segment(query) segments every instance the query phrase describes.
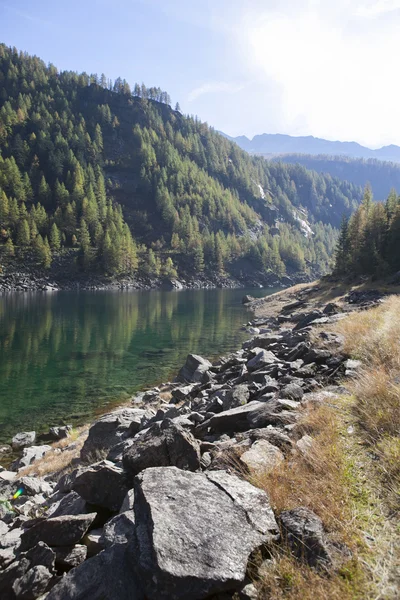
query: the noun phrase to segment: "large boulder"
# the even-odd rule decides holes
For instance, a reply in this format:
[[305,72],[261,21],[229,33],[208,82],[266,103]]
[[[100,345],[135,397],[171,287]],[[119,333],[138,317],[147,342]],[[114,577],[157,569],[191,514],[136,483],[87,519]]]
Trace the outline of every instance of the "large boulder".
[[289,424],[293,424],[296,420],[296,414],[287,410],[283,410],[285,407],[282,402],[272,400],[267,402],[253,401],[247,404],[215,415],[200,425],[196,429],[195,434],[200,437],[204,436],[208,429],[217,433],[231,433],[245,431],[255,428],[263,428],[269,425],[278,425],[283,426]]
[[41,541],[51,547],[66,546],[74,544],[80,541],[96,517],[96,513],[88,513],[90,514],[72,516],[70,515],[50,518],[37,523],[30,528],[25,530],[21,537],[21,551],[28,550],[37,544]]
[[135,478],[135,517],[136,525],[133,552],[137,574],[144,586],[148,600],[199,600],[226,590],[234,590],[244,581],[249,555],[259,546],[278,538],[278,528],[266,493],[244,481],[223,471],[204,474],[186,472],[173,467],[148,469]]
[[148,414],[145,410],[137,408],[124,408],[103,416],[91,426],[88,436],[81,450],[81,459],[85,461],[93,461],[103,452],[107,451],[122,440],[122,436],[129,431],[129,435],[134,435],[140,430],[142,419]]
[[186,470],[195,471],[200,469],[200,447],[198,442],[189,431],[185,430],[182,426],[168,419],[159,423],[155,423],[150,427],[146,433],[134,439],[133,443],[125,453],[123,459],[123,464],[125,469],[131,478],[143,470],[150,467],[175,466],[181,469]]
[[36,438],[36,434],[35,430],[30,432],[20,432],[15,435],[12,439],[12,448],[15,450],[19,450],[23,448],[31,446],[35,443]]
[[114,512],[118,512],[128,491],[123,470],[110,461],[104,460],[92,465],[78,474],[73,483],[73,491],[77,492],[83,499],[90,504],[106,508]]
[[134,559],[129,553],[126,545],[116,545],[101,552],[96,556],[87,560],[77,567],[73,569],[54,586],[46,597],[46,600],[146,600],[133,569]]
[[185,364],[180,370],[177,377],[177,381],[185,383],[196,383],[201,382],[205,373],[210,369],[212,365],[209,361],[198,355],[192,354],[188,354]]

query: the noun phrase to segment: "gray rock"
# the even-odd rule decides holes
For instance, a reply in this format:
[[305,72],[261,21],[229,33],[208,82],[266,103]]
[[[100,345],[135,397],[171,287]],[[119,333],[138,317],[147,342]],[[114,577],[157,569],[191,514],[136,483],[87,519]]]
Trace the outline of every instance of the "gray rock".
[[282,535],[296,557],[304,561],[311,566],[316,567],[320,566],[325,567],[329,567],[333,564],[329,543],[326,537],[322,521],[317,515],[310,510],[304,507],[300,507],[292,510],[284,511],[280,514],[280,521],[282,529]]
[[134,490],[130,489],[127,493],[120,509],[120,513],[121,513],[128,511],[133,510],[134,504]]
[[79,566],[81,564],[86,560],[88,550],[86,545],[78,544],[73,546],[55,548],[55,558],[57,567],[63,569],[68,569]]
[[193,354],[188,354],[185,364],[180,370],[177,377],[177,381],[185,383],[196,383],[201,382],[205,373],[209,370],[212,365],[209,361],[205,359],[200,356]]
[[39,565],[32,568],[20,578],[16,580],[12,586],[18,600],[34,600],[40,596],[45,592],[52,577],[52,575],[47,568],[41,565]]
[[248,371],[255,371],[267,365],[270,365],[278,361],[277,360],[276,356],[270,351],[259,348],[254,349],[255,356],[247,362],[247,367]]
[[87,553],[88,557],[92,557],[100,553],[104,548],[102,541],[103,529],[101,528],[92,530],[83,537],[82,542],[87,548]]
[[136,534],[133,552],[136,562],[137,574],[145,587],[145,593],[150,600],[163,599],[190,600],[201,599],[226,590],[234,590],[243,582],[250,553],[261,545],[277,538],[278,530],[266,493],[247,483],[222,471],[203,474],[186,472],[173,467],[148,469],[135,478],[135,506]]
[[180,402],[187,400],[190,396],[192,392],[195,387],[195,384],[189,384],[191,385],[181,386],[177,387],[173,389],[171,393],[172,397],[175,401]]
[[131,540],[134,534],[135,524],[135,519],[133,511],[127,511],[118,515],[117,515],[105,524],[100,541],[105,548],[115,544],[123,544]]
[[284,386],[280,392],[280,395],[282,399],[289,399],[297,401],[301,401],[304,395],[304,391],[303,391],[302,387],[301,387],[295,383],[289,383],[288,385]]
[[0,549],[0,570],[4,570],[11,563],[15,560],[15,555],[14,548],[10,548],[4,549]]
[[52,449],[50,445],[43,445],[37,446],[24,447],[22,457],[13,462],[11,466],[13,470],[17,471],[32,464],[37,460],[41,458],[48,452]]
[[0,548],[5,549],[11,548],[19,546],[23,532],[22,528],[17,527],[9,531],[5,534],[0,537]]
[[257,600],[259,597],[256,587],[252,583],[248,583],[240,589],[238,593],[239,600]]
[[297,323],[293,330],[293,331],[297,331],[306,327],[310,324],[315,320],[324,317],[323,313],[319,310],[315,310],[311,312],[306,314],[299,315],[299,318]]
[[128,449],[123,458],[123,465],[130,477],[136,475],[142,470],[150,467],[163,466],[176,466],[181,469],[195,471],[200,469],[200,448],[199,444],[192,434],[170,420],[166,419],[159,424],[152,425],[146,434],[135,439],[134,444]]
[[268,425],[284,425],[296,422],[296,415],[287,411],[282,410],[283,406],[277,401],[262,402],[258,401],[252,401],[244,406],[238,407],[215,415],[196,428],[196,436],[204,436],[208,428],[214,432],[224,432],[228,433],[244,431],[254,428],[262,428]]
[[55,441],[67,438],[70,434],[72,430],[72,425],[65,425],[67,426],[51,427],[49,430],[49,437]]
[[25,493],[29,496],[34,496],[38,494],[43,494],[44,496],[48,496],[52,493],[53,489],[51,485],[42,478],[36,477],[32,477],[24,476],[19,479],[17,483],[19,487],[23,488]]
[[6,454],[11,452],[12,451],[12,447],[11,446],[6,444],[7,445],[1,445],[0,448],[0,454]]
[[54,572],[55,560],[55,554],[53,550],[43,542],[40,542],[26,552],[20,555],[30,561],[31,566],[36,566],[41,565],[47,568],[50,572]]
[[32,526],[31,528],[24,531],[21,537],[21,551],[28,550],[41,541],[52,547],[72,545],[80,541],[96,517],[96,512],[84,515],[70,515],[58,517],[53,517],[42,521]]
[[247,385],[242,384],[235,386],[232,390],[227,393],[223,399],[223,409],[226,410],[240,406],[245,405],[248,401],[250,397],[250,392]]
[[0,572],[0,596],[2,600],[15,600],[15,594],[12,588],[13,585],[16,580],[24,575],[28,571],[30,564],[28,560],[24,558],[20,559],[22,560],[15,561],[8,566],[4,571]]
[[261,440],[254,442],[250,449],[243,453],[240,457],[240,461],[246,465],[251,470],[257,472],[255,473],[262,472],[267,473],[284,461],[284,454],[275,446],[271,444],[266,440]]
[[132,567],[134,561],[125,545],[117,545],[101,552],[96,556],[87,560],[78,567],[73,569],[54,586],[46,597],[46,600],[145,600],[144,595],[141,591],[139,583]]
[[35,430],[30,432],[21,432],[16,434],[12,439],[12,448],[15,450],[19,450],[26,447],[33,445],[36,439],[36,434]]
[[124,408],[102,416],[97,422],[95,422],[89,430],[89,434],[81,450],[81,458],[85,461],[96,460],[100,453],[110,450],[111,447],[122,441],[123,434],[129,432],[132,436],[140,430],[142,419],[147,414],[145,410],[137,408]]
[[307,455],[310,451],[312,447],[313,443],[313,441],[312,437],[308,435],[304,435],[303,437],[296,442],[296,445],[299,450],[303,455]]
[[242,299],[242,304],[247,304],[252,302],[256,299],[250,295],[245,295]]
[[66,495],[58,501],[50,505],[45,516],[50,517],[56,517],[68,515],[80,515],[89,512],[86,505],[86,501],[76,492],[72,491]]
[[118,467],[110,461],[105,460],[94,464],[78,474],[73,483],[73,491],[77,492],[88,503],[110,509],[112,511],[119,511],[128,489],[122,469]]

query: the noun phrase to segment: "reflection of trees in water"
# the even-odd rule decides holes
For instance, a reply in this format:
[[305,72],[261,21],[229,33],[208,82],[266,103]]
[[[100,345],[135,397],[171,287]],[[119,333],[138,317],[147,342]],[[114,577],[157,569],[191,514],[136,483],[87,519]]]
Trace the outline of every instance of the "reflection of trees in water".
[[[178,369],[186,353],[190,351],[214,355],[231,348],[244,317],[240,309],[226,309],[226,302],[232,293],[227,290],[215,290],[210,292],[204,291],[177,293],[159,292],[135,293],[72,293],[11,295],[0,297],[0,418],[2,422],[12,413],[22,419],[24,413],[35,407],[45,413],[56,410],[65,415],[94,409],[100,404],[108,402],[142,386],[152,384],[166,378]],[[36,417],[47,421],[46,413]],[[48,420],[54,424],[53,414]]]

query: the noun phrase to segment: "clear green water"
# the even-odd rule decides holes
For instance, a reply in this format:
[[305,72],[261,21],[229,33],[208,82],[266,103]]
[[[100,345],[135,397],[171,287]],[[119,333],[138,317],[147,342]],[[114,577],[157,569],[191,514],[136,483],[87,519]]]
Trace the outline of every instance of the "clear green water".
[[[162,382],[174,376],[189,352],[211,357],[236,349],[246,335],[239,328],[250,316],[240,302],[247,290],[197,290],[177,292],[64,292],[41,294],[15,294],[0,296],[0,442],[9,442],[14,433],[25,430],[47,431],[48,427],[65,423],[79,424],[88,420],[114,403],[128,398],[135,391]],[[267,295],[275,290],[259,290],[258,296]],[[252,296],[258,292],[251,290]]]

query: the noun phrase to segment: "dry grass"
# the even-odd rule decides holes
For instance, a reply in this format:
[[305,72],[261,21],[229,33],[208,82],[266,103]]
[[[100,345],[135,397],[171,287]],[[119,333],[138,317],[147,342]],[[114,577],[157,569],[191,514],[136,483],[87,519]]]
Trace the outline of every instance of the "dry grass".
[[339,430],[336,411],[332,408],[325,406],[313,406],[303,417],[299,427],[314,438],[311,450],[304,455],[298,452],[290,459],[282,463],[270,472],[251,475],[251,482],[268,492],[273,507],[278,513],[285,509],[290,509],[300,506],[306,506],[318,514],[330,531],[339,533],[347,538],[352,535],[352,516],[349,499],[350,491],[347,484],[345,463],[339,441]]
[[305,505],[320,516],[332,539],[345,543],[352,549],[353,557],[341,569],[328,575],[314,570],[306,564],[302,564],[284,548],[280,547],[273,552],[273,557],[267,569],[263,568],[255,583],[262,599],[309,600],[350,600],[370,597],[367,590],[369,584],[361,562],[358,556],[363,547],[356,517],[352,495],[353,491],[349,475],[349,468],[343,448],[343,441],[341,433],[343,429],[343,412],[325,405],[312,405],[303,415],[299,425],[301,432],[312,436],[313,442],[311,450],[305,455],[297,451],[287,460],[268,473],[252,474],[250,481],[267,492],[270,498],[272,507],[278,514],[283,510]]
[[[19,472],[19,476],[36,476],[43,477],[50,474],[56,477],[58,473],[65,473],[71,466],[71,461],[80,456],[80,451],[86,438],[88,430],[88,425],[74,429],[69,437],[61,440],[52,444],[52,450],[48,452],[45,456]],[[73,444],[72,448],[68,450],[68,446]]]
[[335,573],[331,577],[323,576],[306,565],[299,564],[292,556],[282,553],[274,557],[268,568],[262,569],[262,578],[257,586],[260,600],[346,600],[365,599],[365,590],[361,573],[357,561],[350,561],[339,573]]
[[396,511],[400,511],[400,298],[392,295],[380,307],[353,314],[336,325],[335,330],[343,334],[345,341],[345,349],[347,353],[363,362],[364,368],[352,385],[355,400],[353,410],[359,426],[363,432],[365,443],[370,446],[376,457],[376,469],[380,473],[389,508]]

